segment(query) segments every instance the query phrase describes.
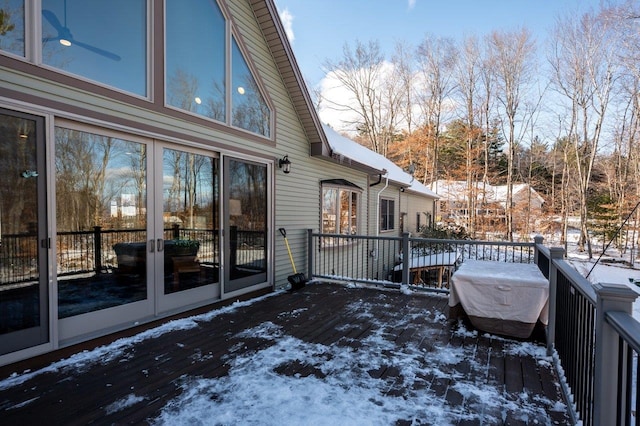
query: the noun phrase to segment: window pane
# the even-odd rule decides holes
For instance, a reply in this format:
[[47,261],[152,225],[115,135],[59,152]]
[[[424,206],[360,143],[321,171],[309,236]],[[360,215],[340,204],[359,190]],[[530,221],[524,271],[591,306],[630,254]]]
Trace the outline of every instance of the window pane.
[[183,0],[166,0],[166,103],[172,106],[212,118],[222,122],[226,121],[225,106],[225,20],[216,2],[209,0],[196,0],[188,2],[188,8]]
[[342,234],[350,234],[350,214],[351,210],[350,199],[350,191],[340,190],[340,207],[339,211],[340,219],[339,225],[340,227],[339,232]]
[[147,250],[146,145],[116,138],[63,128],[55,128],[56,199],[58,298],[58,316],[63,318],[147,299],[146,272]]
[[[41,318],[41,293],[38,278],[42,272],[38,268],[38,174],[45,170],[38,170],[37,157],[37,142],[36,121],[29,120],[2,114],[0,120],[0,169],[3,177],[0,183],[0,335],[39,326]],[[0,347],[0,354],[8,353]]]
[[95,81],[143,96],[147,96],[147,49],[146,0],[121,0],[99,1],[73,0],[42,0],[42,57],[43,63]]
[[229,230],[229,278],[237,282],[226,287],[227,291],[241,288],[260,282],[267,270],[267,229],[268,223],[267,206],[267,168],[260,164],[253,164],[239,160],[229,160],[229,178],[227,190],[229,206],[228,226]]
[[166,148],[163,152],[163,213],[165,237],[164,250],[164,290],[166,294],[198,287],[219,281],[218,225],[217,221],[218,203],[217,172],[219,159],[210,157]]
[[265,136],[270,136],[270,111],[259,90],[256,82],[234,38],[233,40],[232,63],[232,125]]
[[357,195],[354,191],[351,194],[352,199],[351,208],[350,214],[351,212],[351,221],[350,226],[351,224],[350,232],[353,236],[357,234]]
[[336,225],[337,227],[337,207],[336,203],[337,197],[337,189],[323,189],[323,224],[322,222],[323,229],[323,233],[337,233]]
[[5,0],[0,3],[0,49],[20,56],[25,56],[24,13],[24,0]]

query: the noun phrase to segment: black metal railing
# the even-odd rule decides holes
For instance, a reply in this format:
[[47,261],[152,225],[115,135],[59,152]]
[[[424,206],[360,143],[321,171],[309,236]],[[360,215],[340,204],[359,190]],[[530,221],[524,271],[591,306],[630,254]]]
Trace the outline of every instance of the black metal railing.
[[618,347],[617,380],[618,384],[617,388],[618,402],[616,409],[616,424],[621,425],[638,425],[640,421],[637,410],[640,405],[640,395],[638,387],[638,374],[640,363],[640,323],[627,313],[623,312],[615,311],[606,313],[606,321],[618,335]]
[[555,261],[556,278],[555,293],[556,297],[555,308],[555,322],[549,325],[554,327],[554,346],[568,386],[568,392],[572,395],[577,413],[585,426],[590,425],[593,418],[595,351],[596,294],[591,285],[573,268],[565,261]]
[[[89,273],[103,273],[118,267],[114,245],[121,243],[145,243],[147,236],[146,229],[105,230],[97,226],[88,231],[58,232],[55,239],[56,251],[56,273],[61,276]],[[36,234],[3,234],[0,243],[0,284],[12,284],[32,281],[38,278],[39,272],[37,268],[38,240]],[[164,240],[182,239],[199,241],[198,259],[202,263],[220,263],[219,232],[213,229],[189,229],[176,225],[164,229]],[[264,249],[264,232],[244,231],[236,231],[238,264],[255,263],[257,257],[256,250]],[[264,252],[260,258],[265,259]]]
[[[640,404],[637,373],[640,366],[640,323],[630,314],[632,302],[637,294],[624,285],[599,284],[594,286],[576,271],[564,258],[564,251],[560,248],[545,248],[540,237],[534,243],[499,243],[482,241],[438,240],[404,237],[378,237],[313,233],[310,229],[307,233],[308,255],[308,277],[390,285],[400,283],[415,285],[421,267],[454,269],[466,259],[529,263],[534,262],[549,281],[549,324],[547,328],[547,344],[561,379],[561,385],[569,403],[568,407],[572,419],[585,425],[632,424],[640,425],[640,419],[636,414]],[[446,280],[441,288],[429,288],[429,290],[448,292]],[[627,312],[616,311],[624,298]],[[615,334],[615,345],[610,345],[611,333]],[[596,309],[603,305],[601,313]],[[423,260],[431,263],[415,262]]]
[[462,262],[470,259],[525,263],[533,263],[535,259],[535,243],[478,241],[472,240],[447,240],[409,237],[407,232],[401,237],[368,236],[314,233],[308,230],[308,275],[312,277],[378,284],[388,286],[396,286],[402,283],[423,288],[427,288],[439,291],[448,289],[450,276]]

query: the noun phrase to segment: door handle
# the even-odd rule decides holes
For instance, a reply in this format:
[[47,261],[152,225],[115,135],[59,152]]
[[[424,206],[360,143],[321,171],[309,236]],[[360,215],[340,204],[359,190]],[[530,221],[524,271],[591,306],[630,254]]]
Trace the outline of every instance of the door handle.
[[154,240],[152,239],[150,240],[149,241],[149,252],[153,253],[155,251],[155,247]]
[[157,250],[158,252],[162,252],[164,249],[164,240],[159,238],[157,240]]

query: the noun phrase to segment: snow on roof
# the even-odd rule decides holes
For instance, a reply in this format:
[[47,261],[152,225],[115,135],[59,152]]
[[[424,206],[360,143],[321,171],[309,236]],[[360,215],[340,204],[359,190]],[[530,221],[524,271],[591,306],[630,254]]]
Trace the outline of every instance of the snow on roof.
[[438,198],[438,195],[432,191],[427,187],[414,179],[411,175],[387,158],[340,134],[324,123],[323,128],[334,154],[336,154],[358,162],[387,173],[385,176],[389,178],[389,180],[405,187],[406,190],[418,193],[433,198]]
[[[468,193],[466,181],[438,180],[431,184],[431,189],[437,193],[441,198],[460,201],[466,201]],[[475,182],[476,188],[476,193],[479,195],[484,188],[486,198],[488,202],[502,202],[506,201],[507,185],[500,185],[496,186],[488,184],[483,186],[482,182]],[[513,195],[523,191],[530,190],[533,196],[537,198],[542,204],[545,200],[530,185],[523,183],[513,184]]]

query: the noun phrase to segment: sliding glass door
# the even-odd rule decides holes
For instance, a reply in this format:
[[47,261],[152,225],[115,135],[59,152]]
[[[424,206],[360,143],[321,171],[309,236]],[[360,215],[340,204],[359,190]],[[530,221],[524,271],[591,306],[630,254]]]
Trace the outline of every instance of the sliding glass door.
[[0,109],[0,215],[0,355],[49,342],[49,318],[47,282],[47,253],[49,245],[47,234],[44,118]]
[[157,239],[156,250],[156,290],[159,297],[159,307],[161,311],[187,305],[219,298],[220,294],[219,282],[220,278],[219,159],[211,153],[172,146],[157,147],[157,165],[161,172],[155,186],[161,189],[161,194],[156,191],[156,232]]
[[268,225],[268,175],[266,165],[240,159],[225,157],[224,190],[224,197],[225,261],[225,292],[228,293],[267,281]]
[[151,248],[147,200],[148,153],[150,148],[148,141],[121,134],[105,132],[97,133],[96,129],[60,123],[55,128],[56,216],[57,289],[59,334],[62,341],[138,319],[153,314],[153,306],[148,283],[148,254]]

